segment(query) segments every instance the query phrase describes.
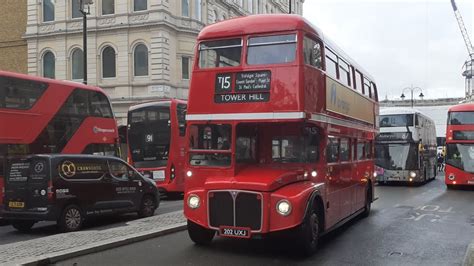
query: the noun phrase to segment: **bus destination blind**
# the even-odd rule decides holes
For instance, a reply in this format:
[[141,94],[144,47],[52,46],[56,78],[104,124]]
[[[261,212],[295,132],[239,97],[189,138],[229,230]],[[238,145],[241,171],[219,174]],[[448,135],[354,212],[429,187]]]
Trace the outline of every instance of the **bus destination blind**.
[[215,103],[237,103],[260,102],[268,102],[270,99],[271,77],[271,71],[255,71],[253,72],[225,73],[216,75],[215,90],[215,98],[214,96]]

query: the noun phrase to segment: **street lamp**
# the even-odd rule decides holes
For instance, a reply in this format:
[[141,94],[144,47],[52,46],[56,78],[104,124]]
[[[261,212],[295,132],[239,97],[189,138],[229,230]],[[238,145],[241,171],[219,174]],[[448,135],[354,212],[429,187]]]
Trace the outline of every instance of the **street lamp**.
[[94,4],[93,3],[93,0],[80,0],[80,12],[82,13],[83,17],[83,83],[87,85],[87,17],[90,13],[90,5]]
[[421,88],[420,87],[416,87],[410,86],[412,87],[408,87],[404,88],[400,97],[403,101],[404,100],[406,96],[405,97],[404,93],[406,90],[410,90],[411,96],[411,106],[413,109],[414,105],[414,98],[413,94],[415,90],[419,90],[420,92],[420,94],[418,96],[423,100],[424,95]]

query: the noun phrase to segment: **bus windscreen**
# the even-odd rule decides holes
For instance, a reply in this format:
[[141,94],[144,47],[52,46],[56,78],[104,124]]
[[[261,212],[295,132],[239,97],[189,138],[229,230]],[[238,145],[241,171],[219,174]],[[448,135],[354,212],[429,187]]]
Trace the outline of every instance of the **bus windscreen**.
[[389,170],[415,170],[419,168],[418,163],[418,159],[417,152],[418,154],[417,144],[413,143],[405,143],[401,144],[377,144],[375,149],[376,153],[376,159],[375,164],[380,167]]
[[448,124],[451,125],[474,125],[474,112],[450,112],[448,115]]
[[146,168],[166,166],[169,154],[169,145],[171,133],[170,120],[170,110],[169,106],[154,106],[152,107],[144,108],[129,112],[129,118],[128,139],[130,147],[130,153],[134,162],[136,167]]
[[290,34],[286,35],[279,35],[273,36],[255,37],[249,38],[248,45],[247,63],[250,65],[269,64],[276,64],[289,63],[294,61],[296,57],[296,34]]
[[447,144],[446,163],[447,164],[455,167],[470,173],[474,173],[474,144],[453,144],[449,143],[451,144]]
[[396,115],[384,115],[380,116],[380,127],[398,127],[413,126],[413,114],[398,114]]

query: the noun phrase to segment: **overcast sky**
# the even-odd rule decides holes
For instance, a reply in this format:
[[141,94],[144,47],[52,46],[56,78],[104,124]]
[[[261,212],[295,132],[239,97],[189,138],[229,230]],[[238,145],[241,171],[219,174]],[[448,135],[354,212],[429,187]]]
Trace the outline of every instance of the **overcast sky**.
[[[306,0],[304,6],[304,16],[323,31],[326,37],[331,39],[375,78],[378,86],[380,100],[387,98],[392,99],[399,99],[403,89],[410,86],[421,87],[426,98],[457,97],[464,97],[464,79],[461,75],[463,62],[469,57],[449,0]],[[472,41],[474,42],[473,29],[474,0],[455,0],[462,15]],[[409,96],[409,92],[404,94]]]

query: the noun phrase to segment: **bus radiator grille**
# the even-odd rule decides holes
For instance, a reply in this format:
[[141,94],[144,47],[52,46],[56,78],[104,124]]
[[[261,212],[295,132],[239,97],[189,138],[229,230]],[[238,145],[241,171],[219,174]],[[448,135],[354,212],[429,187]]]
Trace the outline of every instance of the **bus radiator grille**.
[[218,228],[221,226],[247,227],[254,231],[258,231],[261,230],[262,213],[262,195],[255,193],[251,193],[239,191],[222,191],[212,192],[211,190],[209,198],[209,223],[211,227]]

